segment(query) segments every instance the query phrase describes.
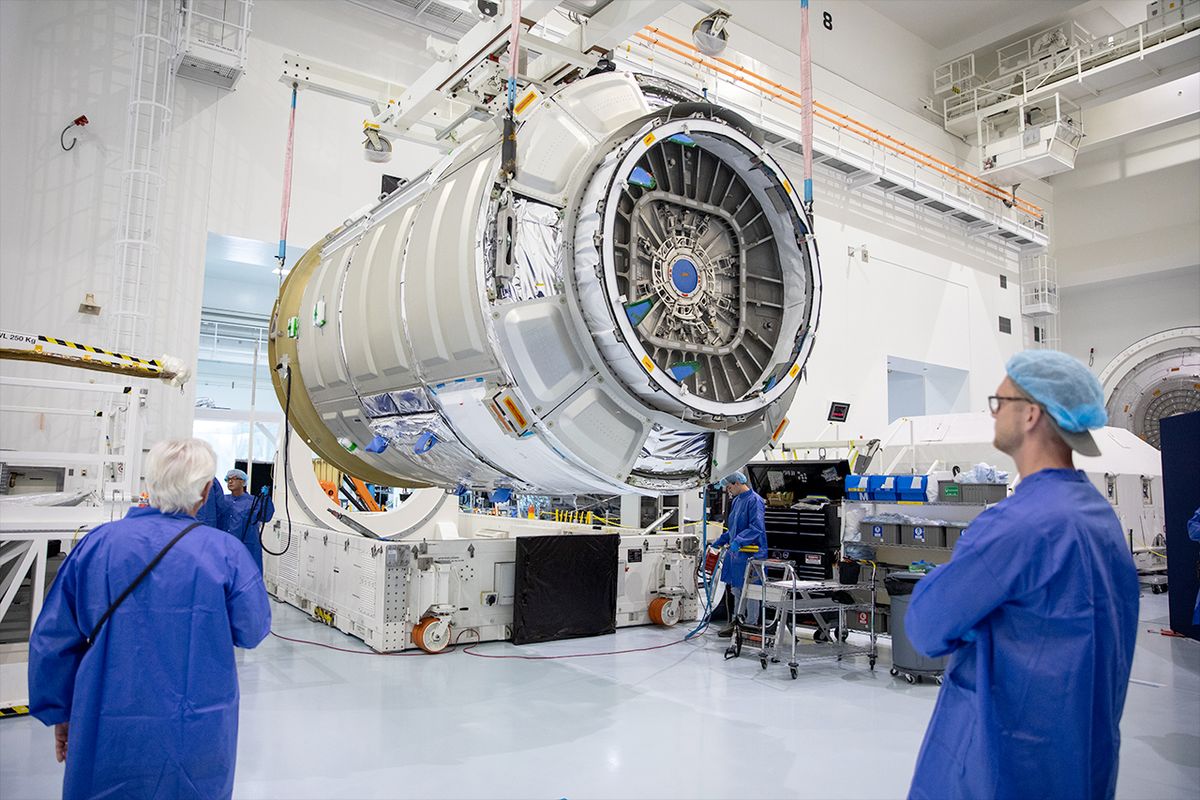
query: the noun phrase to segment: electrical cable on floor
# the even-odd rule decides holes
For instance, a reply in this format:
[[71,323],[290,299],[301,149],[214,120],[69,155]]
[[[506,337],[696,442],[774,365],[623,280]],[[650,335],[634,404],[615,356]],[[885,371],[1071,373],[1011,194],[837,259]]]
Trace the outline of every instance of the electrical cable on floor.
[[271,630],[270,635],[276,638],[293,643],[309,645],[346,653],[361,655],[388,656],[414,656],[437,655],[444,653],[452,652],[453,648],[435,654],[431,654],[424,651],[407,651],[379,652],[372,650],[353,650],[310,640],[299,639],[282,635]]
[[555,655],[526,655],[504,654],[487,654],[474,652],[473,648],[479,646],[480,642],[472,643],[462,650],[464,654],[480,658],[493,659],[538,661],[543,660],[557,660],[618,655],[657,650],[677,645],[688,641],[687,637],[673,641],[657,645],[638,648],[601,652],[579,653]]
[[285,636],[271,629],[270,636],[293,643],[309,645],[351,654],[385,656],[420,656],[448,654],[458,649],[462,636],[471,633],[477,637],[476,641],[461,649],[464,654],[479,658],[501,660],[524,660],[528,661],[559,660],[619,655],[658,650],[685,643],[690,640],[691,634],[680,639],[657,645],[611,651],[547,655],[488,654],[476,652],[472,649],[482,644],[477,629],[469,628],[459,632],[451,647],[437,653],[428,653],[424,651],[396,651],[383,653],[370,650],[356,650],[314,641]]
[[683,643],[687,638],[657,645],[613,651],[554,655],[521,655],[487,654],[473,652],[473,648],[483,643],[476,628],[467,628],[460,632],[454,641],[454,646],[458,645],[462,637],[468,633],[473,633],[477,640],[463,649],[463,653],[474,657],[492,659],[508,659],[538,661],[543,660],[559,660],[572,658],[593,657],[651,651],[661,649]]

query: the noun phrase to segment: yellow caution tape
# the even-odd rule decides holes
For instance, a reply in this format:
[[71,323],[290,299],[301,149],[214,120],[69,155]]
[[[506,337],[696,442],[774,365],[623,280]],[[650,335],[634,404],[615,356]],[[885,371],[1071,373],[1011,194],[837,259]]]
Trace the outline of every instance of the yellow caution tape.
[[47,343],[70,349],[80,350],[92,354],[102,355],[155,369],[162,370],[162,364],[158,360],[144,359],[128,355],[105,350],[101,348],[52,337],[38,335],[38,341]]

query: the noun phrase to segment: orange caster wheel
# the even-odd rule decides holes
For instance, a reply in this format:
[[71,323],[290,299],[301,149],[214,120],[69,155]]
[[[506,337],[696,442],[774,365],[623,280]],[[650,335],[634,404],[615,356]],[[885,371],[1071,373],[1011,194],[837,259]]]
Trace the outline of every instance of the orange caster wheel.
[[675,598],[663,597],[657,597],[649,604],[649,614],[651,621],[657,624],[669,627],[675,625],[679,620],[679,604]]
[[428,653],[434,654],[442,652],[449,645],[450,633],[449,620],[433,616],[422,619],[412,630],[412,641],[418,647]]

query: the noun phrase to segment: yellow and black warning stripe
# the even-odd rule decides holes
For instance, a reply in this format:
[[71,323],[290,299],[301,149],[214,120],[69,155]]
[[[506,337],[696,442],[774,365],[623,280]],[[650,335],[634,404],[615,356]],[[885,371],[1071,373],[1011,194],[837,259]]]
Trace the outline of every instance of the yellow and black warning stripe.
[[155,370],[162,370],[163,366],[160,361],[151,359],[144,359],[128,355],[105,350],[100,348],[56,338],[38,335],[39,341],[71,349],[80,350],[88,353],[115,358]]
[[0,718],[9,717],[29,715],[29,709],[27,706],[19,705],[18,706],[4,707],[0,707]]

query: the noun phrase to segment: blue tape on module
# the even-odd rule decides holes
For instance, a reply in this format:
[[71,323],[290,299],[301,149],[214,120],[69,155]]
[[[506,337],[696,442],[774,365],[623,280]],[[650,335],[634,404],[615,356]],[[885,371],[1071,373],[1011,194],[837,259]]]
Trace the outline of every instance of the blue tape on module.
[[419,438],[413,449],[414,454],[418,455],[422,455],[430,451],[440,441],[434,433],[430,431],[425,431]]

